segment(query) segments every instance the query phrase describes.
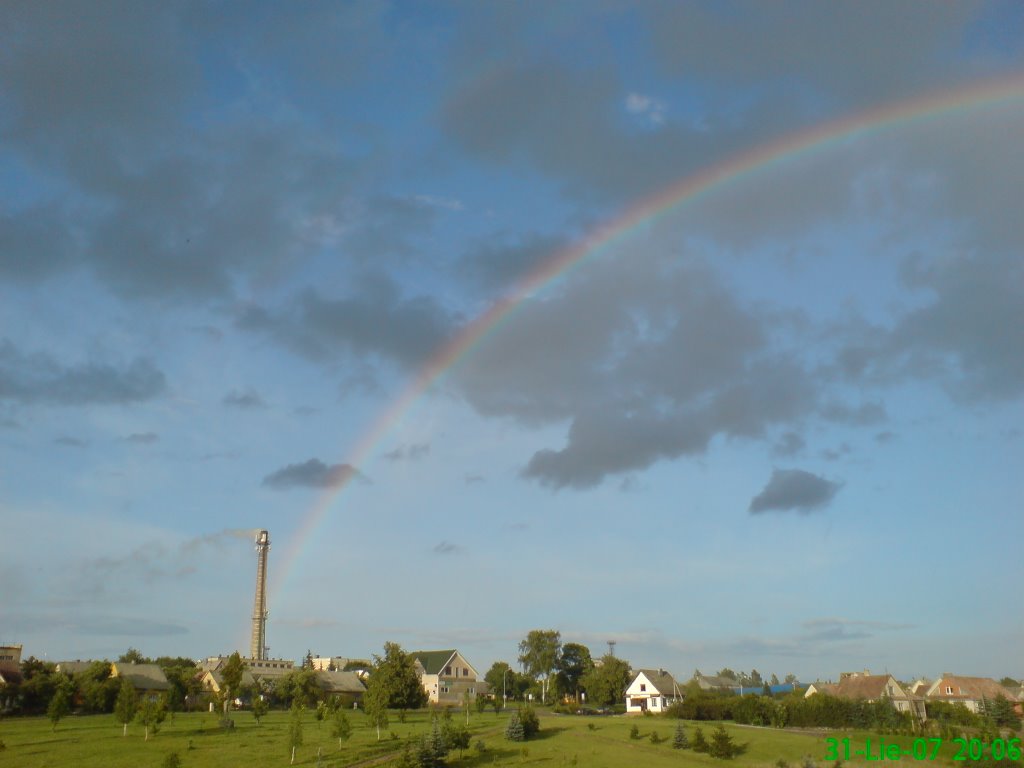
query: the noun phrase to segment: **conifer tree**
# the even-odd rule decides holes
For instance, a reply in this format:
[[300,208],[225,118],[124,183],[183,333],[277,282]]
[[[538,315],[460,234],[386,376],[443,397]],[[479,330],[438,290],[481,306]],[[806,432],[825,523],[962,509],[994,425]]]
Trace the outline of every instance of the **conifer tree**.
[[512,714],[506,727],[505,733],[506,739],[516,742],[521,742],[525,740],[525,736],[522,723],[517,712]]
[[708,753],[709,749],[709,745],[704,736],[701,727],[695,728],[692,744],[692,749],[696,752]]
[[682,722],[680,721],[677,726],[673,740],[673,749],[689,749],[690,745]]

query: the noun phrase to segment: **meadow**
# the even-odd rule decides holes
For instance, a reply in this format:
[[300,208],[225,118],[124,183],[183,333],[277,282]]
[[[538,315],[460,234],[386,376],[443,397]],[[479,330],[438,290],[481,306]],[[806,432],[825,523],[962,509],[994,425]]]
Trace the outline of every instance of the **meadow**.
[[[725,727],[736,742],[749,744],[745,753],[728,762],[705,755],[671,748],[677,721],[658,717],[587,717],[541,713],[541,733],[526,743],[512,743],[503,738],[509,711],[496,716],[493,712],[473,713],[470,718],[471,746],[461,757],[457,752],[450,754],[446,763],[454,768],[485,766],[585,766],[597,768],[684,765],[700,768],[773,768],[782,760],[794,768],[802,768],[809,761],[824,768],[832,768],[836,760],[826,760],[826,737],[847,738],[860,749],[869,737],[875,745],[880,737],[865,731],[785,731],[726,723]],[[127,736],[122,736],[122,728],[111,715],[68,716],[54,729],[45,717],[0,719],[0,766],[15,768],[161,768],[170,753],[178,753],[182,768],[258,768],[289,765],[288,712],[274,711],[257,723],[249,712],[234,712],[235,728],[223,731],[213,713],[177,714],[163,723],[158,733],[145,742],[141,725],[129,725]],[[431,714],[426,710],[408,713],[404,724],[394,712],[380,742],[361,712],[351,712],[352,736],[340,745],[331,735],[331,722],[318,723],[310,712],[303,720],[303,743],[296,751],[295,765],[333,767],[389,762],[389,756],[397,757],[406,741],[416,739],[431,727]],[[934,764],[953,765],[954,745],[943,744]],[[698,725],[708,738],[717,724],[683,722],[690,739]],[[884,740],[910,748],[914,737],[885,735]],[[632,725],[638,726],[640,738],[629,738]],[[649,737],[656,730],[661,742],[653,743]],[[851,764],[866,765],[864,758],[856,758]],[[465,715],[454,714],[457,722],[465,722]],[[919,762],[905,757],[903,763]]]

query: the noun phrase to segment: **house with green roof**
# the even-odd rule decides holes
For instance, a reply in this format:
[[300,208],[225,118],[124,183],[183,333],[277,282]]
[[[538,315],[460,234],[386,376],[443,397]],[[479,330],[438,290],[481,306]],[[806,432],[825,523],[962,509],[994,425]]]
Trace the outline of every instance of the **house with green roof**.
[[487,684],[478,678],[477,670],[455,649],[449,650],[417,651],[408,654],[414,659],[414,664],[430,703],[459,705],[467,691],[474,699],[477,694],[486,692]]

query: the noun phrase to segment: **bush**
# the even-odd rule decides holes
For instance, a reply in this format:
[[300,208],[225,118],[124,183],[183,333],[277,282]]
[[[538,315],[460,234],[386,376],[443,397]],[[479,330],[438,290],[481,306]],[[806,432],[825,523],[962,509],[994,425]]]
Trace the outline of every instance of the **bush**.
[[696,752],[706,753],[709,752],[710,747],[700,727],[695,728],[692,745],[692,749]]
[[630,739],[639,739],[640,737],[639,730],[638,726],[634,723],[631,728],[629,734]]
[[745,752],[746,746],[735,744],[723,725],[719,724],[712,736],[708,751],[711,756],[721,759],[730,759]]
[[172,752],[166,755],[162,764],[162,768],[181,768],[182,763],[179,754],[176,752]]
[[662,740],[657,731],[652,731],[649,738],[652,744],[659,744]]
[[524,733],[524,738],[529,739],[536,735],[540,730],[539,720],[533,708],[529,706],[525,706],[519,710],[519,718],[522,724]]

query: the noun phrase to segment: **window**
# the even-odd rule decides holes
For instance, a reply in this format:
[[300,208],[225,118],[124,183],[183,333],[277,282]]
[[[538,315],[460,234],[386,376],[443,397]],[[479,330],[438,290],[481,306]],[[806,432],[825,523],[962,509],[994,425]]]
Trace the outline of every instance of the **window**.
[[468,668],[463,668],[463,676],[468,678],[469,674]]
[[452,673],[452,669],[450,665],[445,667],[444,672],[445,675],[451,675]]
[[953,694],[953,690],[951,686],[947,686],[945,689],[945,693],[948,695],[952,695]]
[[645,684],[641,684],[640,687],[641,692],[645,692],[646,690],[646,686]]

